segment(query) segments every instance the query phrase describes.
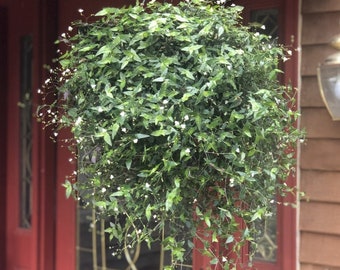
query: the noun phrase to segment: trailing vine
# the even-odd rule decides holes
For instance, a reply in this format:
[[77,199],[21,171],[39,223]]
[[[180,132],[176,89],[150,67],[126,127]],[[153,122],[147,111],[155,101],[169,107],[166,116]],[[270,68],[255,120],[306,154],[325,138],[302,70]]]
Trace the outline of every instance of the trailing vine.
[[[241,6],[224,7],[201,0],[194,0],[174,5],[154,2],[119,8],[104,8],[89,21],[78,21],[73,24],[71,33],[63,36],[61,42],[68,48],[57,60],[58,65],[44,87],[44,94],[55,93],[58,97],[53,103],[40,105],[38,114],[44,124],[54,126],[56,135],[61,129],[70,129],[74,143],[70,150],[77,152],[79,181],[68,179],[65,184],[67,194],[81,199],[87,206],[96,208],[99,217],[113,217],[107,230],[112,240],[132,246],[145,242],[149,245],[160,240],[165,250],[171,250],[175,262],[184,260],[184,246],[193,247],[192,239],[206,235],[202,253],[212,257],[212,264],[222,263],[227,270],[233,265],[234,261],[216,259],[222,254],[213,254],[209,247],[211,242],[218,242],[225,250],[238,252],[243,244],[254,239],[257,230],[253,223],[265,217],[271,210],[272,198],[277,194],[283,196],[294,189],[285,185],[285,180],[293,171],[295,163],[293,149],[301,133],[294,126],[299,113],[290,109],[294,103],[293,91],[278,82],[279,63],[285,56],[284,48],[269,41],[269,37],[252,31],[240,23]],[[245,224],[241,229],[240,220]],[[239,238],[234,235],[241,231]]]

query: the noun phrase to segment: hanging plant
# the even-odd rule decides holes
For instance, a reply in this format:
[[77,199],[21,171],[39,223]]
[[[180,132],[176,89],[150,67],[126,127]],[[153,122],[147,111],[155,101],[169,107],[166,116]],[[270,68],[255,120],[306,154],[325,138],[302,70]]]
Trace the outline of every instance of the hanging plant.
[[[69,48],[57,60],[59,67],[54,70],[45,87],[45,93],[52,89],[57,92],[58,100],[40,107],[38,114],[44,118],[45,125],[56,125],[56,132],[65,128],[71,130],[74,146],[71,151],[77,150],[78,167],[77,174],[82,176],[83,180],[65,182],[67,193],[79,198],[90,207],[96,208],[100,217],[113,217],[107,231],[115,241],[133,246],[143,241],[150,245],[160,239],[165,250],[171,250],[175,261],[183,261],[184,246],[193,247],[192,240],[205,234],[210,236],[211,241],[204,241],[202,253],[212,257],[212,264],[219,263],[209,246],[211,242],[219,242],[224,249],[238,251],[241,245],[254,239],[256,228],[253,223],[267,215],[271,210],[272,198],[277,194],[284,195],[292,190],[284,181],[294,168],[294,146],[300,134],[294,125],[298,114],[290,109],[293,102],[291,88],[278,84],[278,63],[284,56],[283,48],[272,43],[267,36],[252,31],[240,23],[241,6],[224,7],[201,0],[195,0],[174,5],[152,2],[144,6],[140,4],[123,8],[104,8],[95,15],[95,20],[89,22],[77,21],[73,26],[78,32],[70,37],[65,35],[62,41]],[[224,258],[225,270],[233,264]],[[239,238],[233,236],[242,230]],[[241,230],[240,221],[246,225]]]

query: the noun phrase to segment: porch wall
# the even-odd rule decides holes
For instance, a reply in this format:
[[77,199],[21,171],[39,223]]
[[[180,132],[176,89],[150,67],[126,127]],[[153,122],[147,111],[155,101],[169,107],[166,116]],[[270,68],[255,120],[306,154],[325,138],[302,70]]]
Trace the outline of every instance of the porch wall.
[[339,250],[340,244],[340,121],[336,122],[332,121],[319,93],[316,71],[318,64],[329,55],[337,51],[328,45],[333,36],[340,33],[340,0],[302,0],[301,11],[302,15],[301,44],[302,53],[301,66],[301,108],[302,112],[301,125],[307,131],[307,138],[301,147],[300,167],[301,171],[301,189],[307,194],[307,200],[301,202],[300,221],[301,244],[300,249],[300,260],[301,270],[340,270],[340,254]]

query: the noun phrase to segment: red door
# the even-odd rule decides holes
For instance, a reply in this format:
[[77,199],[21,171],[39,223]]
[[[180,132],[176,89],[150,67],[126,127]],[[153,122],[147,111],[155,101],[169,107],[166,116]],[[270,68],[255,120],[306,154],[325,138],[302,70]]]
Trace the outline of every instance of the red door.
[[[293,0],[259,0],[255,1],[249,0],[235,0],[234,3],[245,7],[243,11],[243,15],[245,23],[252,22],[258,22],[264,25],[263,29],[258,29],[276,39],[280,44],[284,44],[291,52],[290,60],[284,63],[282,67],[284,72],[282,80],[282,83],[289,84],[293,87],[297,87],[298,70],[298,52],[297,48],[298,40],[298,23],[299,1]],[[278,203],[276,207],[276,215],[268,220],[268,222],[261,224],[263,233],[259,240],[262,250],[258,251],[255,256],[252,269],[257,270],[292,270],[296,269],[296,247],[297,241],[296,216],[296,212],[294,208],[290,206],[284,206],[285,203],[296,203],[296,198],[289,194],[285,199],[278,198]],[[296,186],[296,176],[291,176],[287,181],[288,186]],[[246,257],[243,261],[247,261]]]
[[40,125],[33,116],[39,97],[37,90],[43,79],[44,74],[43,65],[51,52],[50,33],[54,33],[52,28],[47,31],[46,27],[51,26],[45,15],[52,9],[54,1],[40,1],[36,0],[28,1],[19,0],[13,1],[2,0],[0,4],[5,7],[1,11],[1,27],[7,26],[7,39],[1,38],[1,53],[5,51],[6,61],[1,63],[1,77],[7,83],[1,85],[2,98],[6,96],[5,105],[0,107],[5,116],[0,118],[3,128],[1,138],[1,157],[6,165],[1,171],[1,182],[5,182],[6,190],[6,196],[2,197],[5,206],[0,206],[0,214],[5,217],[5,232],[1,234],[1,238],[5,235],[4,247],[1,269],[10,270],[40,270],[53,269],[54,199],[54,147],[49,139],[48,132],[41,129]]

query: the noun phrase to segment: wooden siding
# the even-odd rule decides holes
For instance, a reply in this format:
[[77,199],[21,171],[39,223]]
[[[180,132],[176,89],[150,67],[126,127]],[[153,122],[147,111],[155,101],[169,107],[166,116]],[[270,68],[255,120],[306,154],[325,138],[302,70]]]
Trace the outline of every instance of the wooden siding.
[[340,270],[340,155],[340,121],[332,121],[320,96],[316,73],[318,65],[328,56],[337,51],[328,45],[333,36],[340,33],[339,23],[340,17],[340,0],[301,0],[302,25],[301,32],[301,91],[300,95],[301,117],[301,127],[305,129],[307,138],[301,145],[300,162],[300,189],[306,193],[306,199],[300,203],[300,270]]

